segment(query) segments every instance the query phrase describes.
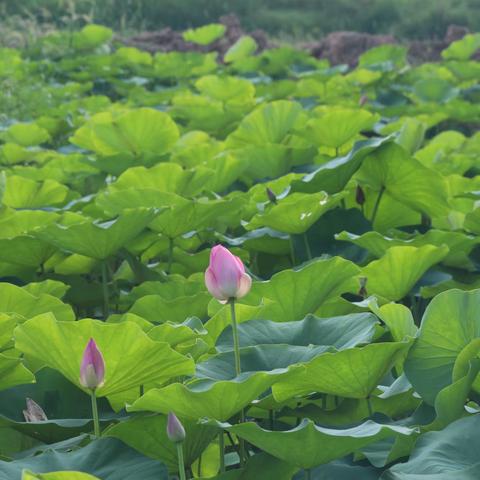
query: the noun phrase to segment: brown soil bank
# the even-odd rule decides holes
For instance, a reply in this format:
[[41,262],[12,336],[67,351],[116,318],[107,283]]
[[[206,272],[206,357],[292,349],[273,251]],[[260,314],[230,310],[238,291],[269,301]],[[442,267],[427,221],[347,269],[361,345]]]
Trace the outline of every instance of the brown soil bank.
[[[200,46],[184,40],[181,33],[168,28],[157,31],[141,33],[126,39],[120,39],[124,44],[148,51],[152,53],[159,52],[179,51],[183,52],[190,51],[208,52],[217,51],[221,56],[243,35],[247,34],[242,28],[238,18],[234,15],[229,15],[220,18],[219,22],[226,26],[226,32],[224,37],[207,46]],[[316,42],[304,43],[301,47],[310,51],[312,55],[318,58],[327,58],[333,65],[344,64],[355,66],[360,55],[370,48],[384,44],[399,43],[392,35],[377,35],[348,31],[339,31],[331,33],[324,38]],[[409,58],[412,63],[418,63],[441,60],[440,52],[452,42],[461,38],[468,33],[468,28],[451,24],[448,28],[444,38],[440,40],[432,40],[414,41],[409,43]],[[259,52],[276,45],[267,39],[267,35],[260,30],[247,33],[257,41]]]

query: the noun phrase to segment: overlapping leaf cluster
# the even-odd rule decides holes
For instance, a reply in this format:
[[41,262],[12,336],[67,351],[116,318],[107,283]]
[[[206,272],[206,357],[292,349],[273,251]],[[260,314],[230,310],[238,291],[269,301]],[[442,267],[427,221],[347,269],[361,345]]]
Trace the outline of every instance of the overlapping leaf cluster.
[[[0,133],[1,194],[0,227],[0,479],[165,479],[177,472],[176,448],[166,438],[166,413],[174,410],[186,427],[185,459],[191,477],[231,479],[353,478],[357,479],[474,478],[480,474],[478,458],[480,320],[479,316],[480,144],[479,63],[469,59],[479,45],[479,35],[466,36],[443,52],[444,62],[410,67],[404,47],[387,45],[366,52],[352,71],[284,46],[255,56],[255,41],[245,36],[220,59],[213,53],[149,53],[115,45],[111,30],[91,24],[80,32],[49,36],[26,52],[0,49],[0,81],[10,84],[9,108]],[[254,280],[251,292],[237,304],[243,374],[236,377],[229,309],[210,297],[202,280],[211,247],[220,242],[242,258]],[[88,339],[94,337],[106,361],[106,379],[99,391],[103,436],[92,441],[89,398],[78,381],[81,356]],[[224,34],[217,24],[184,33],[190,41],[205,45]],[[27,396],[43,408],[48,420],[27,423],[22,414]],[[238,438],[246,440],[250,459],[238,469]],[[219,434],[225,438],[227,473],[219,473]],[[237,422],[243,408],[248,421]]]

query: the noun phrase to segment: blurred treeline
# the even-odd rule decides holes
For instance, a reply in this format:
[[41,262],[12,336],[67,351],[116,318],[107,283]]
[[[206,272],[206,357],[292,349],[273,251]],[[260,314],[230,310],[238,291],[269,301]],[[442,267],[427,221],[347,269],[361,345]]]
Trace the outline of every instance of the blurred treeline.
[[120,32],[154,30],[167,26],[179,30],[215,21],[221,16],[230,13],[237,14],[246,30],[261,28],[274,37],[284,37],[293,39],[306,40],[319,37],[336,30],[353,30],[374,33],[392,34],[400,38],[441,38],[449,24],[467,25],[472,31],[480,31],[480,0],[0,0],[0,15],[4,23],[14,19],[50,25],[57,28],[75,28],[91,21],[109,26]]

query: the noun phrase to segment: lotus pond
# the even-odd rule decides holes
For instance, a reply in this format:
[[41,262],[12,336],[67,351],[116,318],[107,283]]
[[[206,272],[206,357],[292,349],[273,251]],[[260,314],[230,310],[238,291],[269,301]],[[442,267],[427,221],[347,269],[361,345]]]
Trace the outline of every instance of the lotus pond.
[[[119,45],[108,28],[92,24],[78,32],[53,34],[22,50],[0,49],[0,199],[0,480],[104,480],[196,478],[284,480],[297,479],[347,480],[480,479],[480,202],[480,64],[470,58],[480,46],[480,34],[468,35],[443,51],[443,62],[410,66],[403,45],[383,45],[363,54],[356,69],[333,65],[286,46],[256,54],[255,40],[245,35],[220,59],[215,52],[150,53]],[[212,25],[185,33],[189,41],[206,46],[223,35],[222,27]]]

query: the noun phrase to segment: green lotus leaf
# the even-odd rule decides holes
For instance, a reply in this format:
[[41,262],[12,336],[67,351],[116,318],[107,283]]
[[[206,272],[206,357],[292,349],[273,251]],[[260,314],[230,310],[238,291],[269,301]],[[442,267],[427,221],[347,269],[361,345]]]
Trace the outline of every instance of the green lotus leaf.
[[424,141],[427,128],[427,125],[423,122],[415,118],[406,118],[399,131],[395,142],[398,144],[412,155],[420,148]]
[[[301,406],[295,406],[295,400],[288,401],[290,408],[284,407],[281,414],[285,417],[307,417],[321,425],[334,427],[347,426],[361,422],[370,416],[368,403],[363,399],[351,399],[343,398],[337,407],[334,397],[323,396],[326,402],[326,409],[322,399],[308,400]],[[421,403],[421,399],[415,397],[414,392],[406,377],[402,375],[396,379],[392,385],[388,387],[379,384],[377,391],[382,393],[372,395],[370,399],[371,408],[374,412],[382,414],[392,418],[402,418],[418,408]],[[273,407],[266,404],[265,409]],[[262,400],[256,404],[261,405]]]
[[46,314],[35,317],[18,327],[14,332],[16,348],[25,354],[60,372],[69,380],[83,390],[88,391],[79,384],[79,371],[83,352],[90,338],[94,338],[104,357],[106,366],[105,383],[95,391],[99,397],[118,394],[147,383],[161,383],[175,376],[193,374],[193,361],[173,351],[168,344],[153,341],[136,324],[129,322],[110,324],[88,319],[75,322],[57,322],[53,315]]
[[171,411],[175,411],[180,417],[195,420],[205,417],[213,418],[222,421],[226,421],[257,398],[264,392],[269,389],[271,385],[278,377],[263,372],[259,372],[248,376],[226,381],[218,381],[207,379],[197,380],[187,385],[179,383],[174,383],[159,389],[150,389],[132,405],[128,407],[128,411],[149,411],[167,414]]
[[179,130],[175,123],[166,113],[147,108],[139,109],[114,113],[104,112],[93,116],[90,120],[77,130],[70,140],[73,144],[101,155],[105,156],[129,153],[135,157],[150,156],[160,157],[168,152],[179,137]]
[[8,208],[0,212],[0,238],[12,238],[27,233],[31,233],[39,227],[45,226],[56,221],[60,218],[57,213],[38,210],[20,210],[16,211]]
[[39,145],[50,140],[51,138],[47,130],[34,123],[17,123],[10,126],[3,135],[6,141],[25,147]]
[[325,352],[333,349],[328,346],[300,346],[281,344],[269,344],[245,347],[240,350],[240,355],[242,368],[242,372],[241,376],[237,376],[235,365],[235,360],[233,351],[229,351],[217,354],[197,364],[196,375],[199,378],[204,378],[216,380],[231,380],[239,378],[242,379],[258,372],[266,373],[273,377],[281,377],[289,371],[303,368],[302,364],[308,362]]
[[465,404],[468,400],[473,383],[480,370],[480,361],[476,358],[468,365],[468,369],[465,374],[440,391],[436,397],[435,402],[436,417],[434,421],[425,428],[428,430],[440,430],[456,420],[467,415],[465,408]]
[[253,230],[239,237],[233,238],[218,234],[221,241],[232,246],[241,246],[251,251],[255,251],[277,255],[284,255],[288,254],[290,250],[289,235],[267,228],[262,228]]
[[348,398],[368,398],[374,390],[383,376],[390,371],[392,367],[400,358],[406,354],[411,344],[410,340],[402,342],[384,343],[376,343],[335,352],[326,352],[309,362],[303,370],[292,372],[282,380],[273,385],[272,390],[275,399],[280,402],[296,396],[305,395],[314,392],[319,392],[342,396]]
[[8,262],[27,267],[33,267],[37,268],[44,263],[58,250],[53,246],[35,237],[27,235],[21,235],[11,238],[0,238],[0,261]]
[[375,301],[370,301],[369,304],[370,309],[384,322],[390,331],[393,340],[398,342],[403,340],[407,337],[415,337],[417,333],[418,329],[415,323],[411,312],[408,308],[401,304],[389,303],[383,305],[379,307]]
[[[468,363],[475,358],[478,352],[478,338],[480,330],[480,324],[475,313],[477,303],[480,298],[480,289],[467,292],[459,290],[450,290],[439,294],[433,299],[427,308],[423,317],[418,336],[405,362],[405,371],[413,386],[427,403],[433,404],[438,393],[452,383],[452,375],[458,375],[458,369],[468,367]],[[475,379],[474,389],[479,390],[479,382]]]
[[374,124],[378,121],[379,117],[366,110],[357,110],[341,108],[335,108],[323,109],[314,110],[314,117],[308,121],[301,133],[314,144],[319,147],[327,146],[334,148],[338,148],[355,138],[360,132],[371,130]]
[[180,296],[190,296],[206,290],[203,280],[199,281],[192,280],[188,280],[183,277],[178,277],[176,278],[172,278],[170,281],[162,283],[154,281],[147,281],[133,288],[130,296],[136,300],[147,295],[158,295],[167,300],[173,300]]
[[152,65],[153,61],[151,54],[149,52],[143,51],[133,47],[121,47],[115,51],[115,58],[119,60],[122,64],[127,65],[143,65],[148,66]]
[[477,208],[471,212],[468,213],[465,217],[464,228],[469,231],[477,235],[480,233],[480,208]]
[[262,105],[244,118],[236,130],[229,135],[226,141],[227,148],[239,148],[252,145],[263,147],[267,144],[280,144],[285,141],[288,134],[292,133],[293,129],[301,127],[304,121],[302,107],[298,103],[285,100],[280,100],[272,103]]
[[263,213],[259,213],[254,216],[246,226],[249,231],[260,227],[268,227],[283,232],[294,234],[300,234],[304,233],[325,213],[338,205],[344,196],[344,194],[339,194],[330,196],[324,192],[320,192],[315,194],[292,193],[285,198],[278,201],[278,204],[274,205]]
[[[165,464],[170,472],[178,472],[177,448],[175,444],[169,441],[166,433],[167,417],[163,415],[145,415],[131,418],[108,429],[104,435],[117,438],[148,457],[159,460]],[[200,455],[217,434],[216,429],[208,426],[200,425],[187,419],[181,418],[182,423],[186,431],[186,437],[183,445],[186,465],[188,468]]]
[[255,40],[250,36],[244,35],[237,40],[227,51],[224,56],[225,63],[229,63],[236,62],[250,56],[254,54],[257,49],[257,44]]
[[20,384],[33,383],[35,382],[35,376],[23,364],[21,358],[16,357],[12,357],[7,354],[0,353],[0,390],[4,390]]
[[172,163],[161,163],[151,168],[139,167],[131,168],[124,172],[109,188],[113,191],[121,191],[132,188],[141,189],[151,189],[163,192],[168,192],[186,196],[193,196],[208,188],[207,185],[212,174],[211,170],[205,168],[201,168],[185,170],[179,165]]
[[198,79],[195,83],[195,87],[203,94],[213,99],[224,102],[226,107],[234,108],[238,108],[245,104],[254,106],[255,88],[253,84],[248,80],[232,76],[225,76],[209,75]]
[[373,261],[363,268],[363,274],[367,279],[367,290],[369,294],[376,294],[387,299],[395,301],[399,300],[406,296],[411,289],[427,270],[444,259],[448,253],[448,247],[444,245],[438,247],[431,245],[425,245],[418,248],[409,246],[393,247],[389,248],[383,257],[378,260]]
[[242,197],[238,197],[230,199],[207,200],[203,199],[195,200],[188,200],[176,194],[147,188],[130,188],[118,190],[108,191],[97,198],[97,205],[109,215],[118,215],[126,209],[144,207],[157,207],[161,212],[150,225],[150,229],[160,232],[170,238],[174,238],[191,231],[214,226],[217,222],[220,226],[225,220],[227,224],[236,222],[245,201]]
[[321,464],[326,464],[333,460],[338,459],[356,451],[370,444],[391,437],[412,435],[416,430],[405,427],[382,425],[372,421],[368,421],[358,426],[346,429],[331,429],[317,426],[310,420],[304,419],[298,426],[291,430],[283,431],[273,431],[264,429],[255,423],[249,422],[236,425],[210,421],[205,423],[235,434],[253,445],[278,458],[296,466],[304,468],[311,468]]
[[297,145],[293,144],[298,140],[298,137],[289,137],[290,140],[288,144],[269,144],[245,146],[233,151],[234,158],[246,165],[242,178],[249,185],[253,180],[277,177],[288,173],[292,167],[306,164],[311,162],[315,154],[315,148],[307,144],[303,141]]
[[[104,479],[119,480],[126,480],[138,475],[141,479],[148,480],[158,479],[163,480],[168,480],[168,474],[166,466],[142,455],[125,445],[117,439],[111,438],[103,438],[94,441],[82,448],[64,451],[57,451],[53,448],[41,454],[8,462],[0,461],[0,476],[13,480],[22,480],[22,471],[26,469],[34,472],[79,471]],[[62,480],[71,480],[71,477],[63,476]]]
[[140,298],[133,305],[129,312],[140,316],[153,323],[162,323],[170,321],[174,323],[181,323],[188,317],[195,316],[201,318],[206,317],[209,303],[211,299],[211,295],[206,292],[200,292],[189,296],[180,296],[170,300],[164,298],[159,295],[147,295]]
[[359,57],[359,67],[368,68],[374,70],[389,71],[398,68],[404,67],[406,63],[407,49],[405,46],[392,44],[385,44],[368,50]]
[[406,235],[399,232],[395,232],[400,236],[385,236],[376,231],[371,231],[358,235],[344,231],[334,236],[338,240],[347,241],[366,249],[377,258],[382,257],[392,246],[411,246],[419,248],[428,245],[440,246],[445,245],[449,248],[449,252],[442,262],[446,265],[453,266],[459,268],[471,269],[471,260],[467,257],[470,253],[479,242],[478,238],[460,232],[446,231],[432,229],[423,234]]
[[171,322],[167,322],[148,329],[148,336],[158,342],[165,342],[177,349],[177,347],[185,343],[190,343],[195,340],[204,336],[208,333],[199,319],[195,317],[189,317],[186,321],[178,324]]
[[135,208],[152,208],[165,209],[168,207],[190,205],[189,201],[174,193],[169,192],[165,192],[151,188],[136,188],[132,188],[107,190],[101,193],[96,199],[96,205],[108,215],[119,215],[125,210]]
[[384,190],[399,202],[419,212],[432,217],[446,215],[451,211],[447,200],[448,196],[445,179],[438,173],[425,167],[412,157],[401,147],[393,142],[371,153],[364,162],[358,174],[358,178],[362,185],[366,185],[375,190],[380,191]]
[[38,297],[43,294],[47,294],[56,297],[60,299],[65,296],[66,292],[70,289],[70,286],[60,281],[48,279],[40,282],[33,282],[26,285],[22,288],[31,294]]
[[86,220],[66,225],[58,223],[48,225],[35,233],[38,238],[60,249],[100,260],[104,260],[116,252],[140,234],[159,212],[151,209],[132,209],[125,211],[116,219],[105,222],[101,222]]
[[23,319],[15,314],[0,313],[0,346],[3,352],[6,345],[12,343],[13,337],[13,332],[18,323]]
[[[266,344],[279,344],[304,346],[313,345],[328,345],[339,349],[351,348],[363,343],[371,342],[375,333],[375,328],[378,323],[374,315],[367,313],[360,313],[330,318],[318,318],[312,315],[306,316],[303,320],[279,323],[266,320],[250,320],[238,325],[239,345],[243,347]],[[217,340],[216,347],[219,351],[229,351],[233,349],[231,326],[227,327]]]
[[186,30],[183,34],[183,40],[191,42],[201,45],[207,45],[213,42],[223,36],[226,30],[225,25],[212,23],[204,26],[193,29]]
[[309,313],[315,313],[324,302],[345,292],[358,290],[358,282],[356,278],[360,269],[354,264],[339,257],[334,258],[317,260],[298,270],[285,270],[274,275],[269,281],[261,282],[255,282],[250,293],[244,300],[250,303],[255,299],[265,299],[272,303],[266,305],[262,313],[264,317],[281,322],[299,320],[303,318]]
[[480,474],[480,465],[477,454],[478,443],[476,432],[480,425],[480,416],[474,415],[454,422],[439,432],[427,432],[419,438],[408,462],[395,465],[386,471],[382,476],[382,480],[409,480],[417,478],[430,478],[434,480],[446,480],[452,478],[460,480],[471,480]]
[[441,54],[444,59],[451,60],[468,60],[480,47],[480,36],[479,32],[474,34],[467,34],[462,38],[451,43]]
[[331,160],[323,164],[313,172],[306,175],[300,180],[292,182],[292,190],[297,192],[314,193],[323,190],[330,194],[339,192],[343,189],[354,174],[360,167],[365,158],[382,145],[392,141],[389,136],[384,138],[374,138],[367,140],[363,140],[355,143],[351,151],[345,156]]
[[11,314],[14,313],[24,318],[29,318],[43,313],[52,312],[59,320],[66,321],[75,320],[75,315],[70,305],[65,304],[60,300],[54,296],[44,293],[37,296],[30,293],[26,290],[20,287],[7,283],[0,283],[0,312]]
[[73,36],[72,43],[74,47],[79,50],[84,50],[93,49],[99,46],[108,41],[112,38],[113,34],[112,30],[104,26],[100,25],[93,24],[89,24],[84,27],[80,32],[76,32]]
[[26,471],[23,471],[22,480],[100,480],[96,477],[86,473],[69,471],[57,472],[50,473],[38,474],[24,470]]
[[48,206],[61,205],[65,203],[69,190],[67,187],[53,180],[46,180],[41,183],[22,177],[13,175],[7,178],[6,188],[2,199],[4,204],[13,208],[36,208]]
[[154,58],[154,71],[156,76],[163,79],[179,79],[197,77],[213,72],[217,69],[217,53],[213,52],[206,54],[195,52],[179,52],[173,51],[166,53],[157,53]]
[[436,104],[447,102],[458,95],[459,91],[455,88],[447,81],[440,78],[430,78],[426,79],[422,79],[416,82],[413,86],[413,92],[422,102],[433,102]]

